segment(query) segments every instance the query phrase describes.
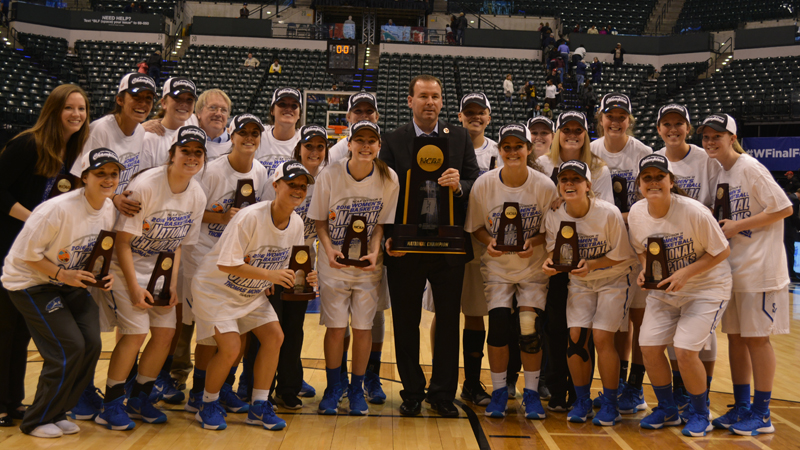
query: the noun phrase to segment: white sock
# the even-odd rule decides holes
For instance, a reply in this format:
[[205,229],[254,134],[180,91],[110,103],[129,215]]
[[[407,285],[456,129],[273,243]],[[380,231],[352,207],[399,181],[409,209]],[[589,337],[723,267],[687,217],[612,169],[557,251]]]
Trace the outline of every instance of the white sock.
[[121,384],[125,383],[125,380],[114,380],[109,378],[107,381],[106,386],[108,387],[112,387]]
[[539,370],[535,371],[523,371],[525,384],[525,389],[527,389],[538,392],[538,387],[540,376],[540,371]]
[[492,391],[499,389],[507,387],[507,371],[497,373],[495,372],[490,372],[491,376],[492,386]]
[[265,402],[269,400],[269,395],[270,391],[269,389],[265,390],[259,389],[253,389],[252,393],[252,397],[251,401],[254,403],[257,401],[265,401]]
[[144,384],[148,382],[154,381],[157,379],[154,377],[148,377],[141,374],[137,374],[136,382],[140,384]]
[[219,398],[220,394],[219,392],[215,393],[210,393],[206,390],[204,390],[203,393],[203,402],[206,403],[217,401]]

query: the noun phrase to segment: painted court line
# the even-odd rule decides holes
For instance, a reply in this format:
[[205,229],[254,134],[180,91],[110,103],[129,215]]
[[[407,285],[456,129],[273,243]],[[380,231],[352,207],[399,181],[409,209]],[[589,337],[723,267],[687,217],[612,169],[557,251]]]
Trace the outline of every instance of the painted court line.
[[549,432],[545,428],[544,424],[540,421],[533,421],[533,423],[538,432],[549,449],[554,450],[560,450],[560,449],[553,439]]
[[624,450],[633,450],[631,446],[627,444],[627,442],[611,427],[604,427],[604,429],[609,436],[612,437],[615,442]]

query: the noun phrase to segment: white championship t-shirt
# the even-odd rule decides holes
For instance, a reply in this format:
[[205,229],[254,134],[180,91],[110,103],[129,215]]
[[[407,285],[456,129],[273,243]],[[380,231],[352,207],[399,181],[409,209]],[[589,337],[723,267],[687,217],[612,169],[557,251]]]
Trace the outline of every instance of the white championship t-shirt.
[[126,190],[132,176],[139,171],[140,157],[146,133],[142,125],[137,125],[132,136],[125,136],[117,123],[114,115],[110,114],[90,123],[90,135],[83,148],[81,156],[75,162],[69,173],[77,177],[81,177],[81,165],[83,155],[97,148],[104,147],[113,150],[117,155],[120,162],[127,168],[120,173],[118,187],[115,193],[120,194]]
[[[717,222],[707,208],[696,200],[672,193],[670,209],[667,214],[659,219],[653,218],[648,212],[646,200],[635,203],[631,208],[628,217],[628,223],[631,243],[637,255],[647,251],[647,237],[662,236],[666,248],[668,269],[670,274],[695,262],[707,252],[716,255],[725,250],[728,243]],[[668,294],[660,290],[652,290],[649,294],[662,298],[669,295],[680,296],[695,296],[700,295],[725,300],[730,299],[731,285],[731,274],[730,267],[727,258],[711,269],[689,279],[680,291]]]
[[139,163],[140,171],[148,169],[157,166],[167,164],[169,160],[169,149],[175,141],[178,129],[173,130],[165,128],[165,132],[164,136],[160,136],[154,133],[146,133],[144,140]]
[[623,261],[618,264],[589,272],[585,277],[574,277],[579,280],[587,281],[614,277],[626,273],[637,261],[636,256],[630,244],[627,230],[621,214],[617,206],[600,199],[590,199],[590,208],[586,215],[580,218],[575,218],[569,215],[566,210],[566,203],[561,205],[556,211],[549,210],[545,216],[546,242],[546,248],[548,252],[554,251],[556,238],[562,221],[575,222],[580,258],[587,260],[594,260],[606,256],[613,261]]
[[[393,170],[389,169],[391,179],[382,179],[376,167],[365,179],[357,181],[351,176],[347,167],[347,160],[337,162],[324,170],[316,180],[315,190],[308,212],[308,217],[313,220],[327,220],[330,239],[334,248],[341,251],[345,233],[354,215],[366,217],[367,234],[371,237],[376,224],[393,223],[398,199],[399,187],[397,176]],[[347,267],[343,269],[331,269],[324,246],[320,244],[317,267],[321,276],[343,281],[379,281],[383,273],[382,266],[383,252],[379,252],[375,271],[366,272],[357,267]],[[361,243],[355,238],[351,243],[349,256],[355,260],[360,256]],[[347,257],[347,252],[341,252]]]
[[[503,162],[499,155],[498,147],[498,143],[484,136],[484,145],[480,148],[475,148],[475,152],[479,168],[479,176],[482,175],[491,170],[498,167],[502,167]],[[495,167],[491,167],[491,158],[495,156]]]
[[[690,143],[690,150],[682,160],[671,163],[673,173],[676,179],[676,184],[690,196],[710,208],[713,207],[715,193],[719,175],[722,170],[721,166],[716,160],[710,159],[704,149]],[[654,152],[666,157],[666,147]]]
[[[597,169],[592,171],[592,191],[598,199],[600,198],[613,204],[613,199],[611,177],[608,166],[605,165],[600,168],[599,175]],[[550,178],[556,168],[550,159],[550,155],[541,155],[536,161],[542,168],[546,176]],[[558,163],[559,167],[563,162],[559,157]]]
[[[181,245],[191,246],[197,242],[200,232],[203,213],[206,202],[206,198],[198,182],[193,178],[184,192],[176,194],[171,192],[167,176],[167,167],[158,167],[149,170],[136,177],[130,184],[130,189],[133,193],[130,198],[140,202],[142,207],[139,213],[130,218],[120,214],[114,227],[115,230],[129,233],[134,236],[130,242],[132,256],[138,284],[146,288],[154,268],[157,256],[161,252],[173,252]],[[116,278],[115,290],[128,289],[115,252],[115,256],[112,260],[111,269]]]
[[284,162],[292,159],[295,146],[300,139],[300,134],[298,129],[293,138],[285,141],[280,141],[273,137],[273,126],[267,126],[261,137],[260,145],[255,154],[255,159],[259,161],[267,170],[270,178],[279,165]]
[[[507,187],[501,180],[501,168],[494,169],[476,179],[471,191],[464,229],[471,233],[483,227],[493,238],[497,239],[497,229],[505,202],[516,202],[520,205],[518,212],[522,219],[523,236],[526,240],[540,232],[544,222],[544,215],[557,195],[555,187],[549,178],[528,166],[528,178],[521,187]],[[546,258],[546,254],[543,246],[537,246],[530,258],[521,258],[512,252],[499,257],[490,257],[487,252],[481,256],[482,267],[486,268],[493,275],[513,283],[523,280],[543,281],[547,278],[540,269]],[[513,239],[514,235],[506,232],[506,239]]]
[[35,208],[17,237],[4,262],[2,280],[3,285],[9,292],[46,284],[63,285],[28,265],[25,261],[35,262],[45,258],[65,270],[84,270],[98,234],[102,230],[112,231],[116,216],[116,211],[110,199],[106,199],[101,210],[95,210],[85,198],[84,187],[43,202]]
[[[611,177],[623,177],[627,182],[628,208],[637,201],[637,195],[638,190],[635,181],[639,171],[638,164],[641,159],[653,153],[652,148],[633,137],[629,136],[627,143],[620,152],[612,153],[606,150],[604,143],[604,136],[592,142],[590,147],[593,154],[601,158],[607,165],[610,171]],[[613,199],[609,202],[613,203]]]
[[[294,211],[303,218],[304,228],[304,238],[307,245],[311,246],[317,237],[316,222],[308,217],[308,212],[316,183],[307,186],[306,196],[304,200]],[[264,200],[274,200],[276,195],[271,179],[265,183],[264,190]],[[319,176],[323,169],[316,175]]]
[[[731,254],[728,259],[734,275],[733,292],[762,292],[780,289],[788,285],[789,281],[784,243],[783,220],[779,220],[769,225],[752,230],[741,231],[730,239]],[[751,156],[742,153],[731,169],[720,173],[719,183],[728,183],[731,208],[731,220],[739,220],[749,218],[762,212],[775,213],[791,206],[791,202],[764,166]]]
[[260,306],[269,301],[262,293],[272,285],[270,281],[244,278],[224,273],[218,269],[218,265],[233,267],[245,264],[269,270],[278,270],[288,268],[292,247],[296,245],[303,245],[302,224],[300,217],[293,212],[286,228],[282,231],[275,226],[271,214],[272,201],[263,201],[245,208],[235,215],[209,253],[203,257],[192,282],[194,298],[193,312],[199,318],[206,321],[218,321],[236,319],[243,317]]

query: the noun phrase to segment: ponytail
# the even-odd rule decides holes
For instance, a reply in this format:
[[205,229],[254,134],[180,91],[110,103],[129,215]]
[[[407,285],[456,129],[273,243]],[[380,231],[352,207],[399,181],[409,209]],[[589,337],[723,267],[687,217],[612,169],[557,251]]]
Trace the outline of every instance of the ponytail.
[[738,139],[734,139],[732,146],[735,151],[740,154],[744,154],[746,153],[739,143]]
[[376,157],[373,161],[374,166],[378,169],[378,173],[380,176],[382,182],[386,181],[387,179],[391,180],[390,170],[387,164],[382,160]]

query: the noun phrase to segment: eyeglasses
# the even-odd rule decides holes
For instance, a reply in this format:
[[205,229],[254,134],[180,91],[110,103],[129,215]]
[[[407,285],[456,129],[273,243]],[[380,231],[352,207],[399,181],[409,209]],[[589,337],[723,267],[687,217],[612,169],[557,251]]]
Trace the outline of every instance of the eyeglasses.
[[205,109],[208,109],[210,112],[215,113],[219,112],[219,113],[228,115],[227,114],[229,113],[229,109],[222,107],[214,105],[210,105],[212,106],[206,106]]

